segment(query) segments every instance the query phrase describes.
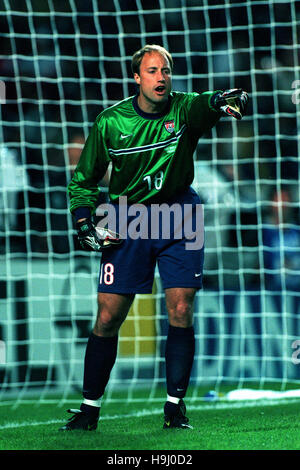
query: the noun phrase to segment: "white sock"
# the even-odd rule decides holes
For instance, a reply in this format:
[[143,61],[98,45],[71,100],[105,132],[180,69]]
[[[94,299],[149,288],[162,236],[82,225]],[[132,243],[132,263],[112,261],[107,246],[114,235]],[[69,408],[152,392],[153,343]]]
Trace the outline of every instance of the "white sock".
[[181,398],[175,397],[174,397],[167,395],[167,401],[177,404],[179,403],[180,399]]
[[99,407],[99,408],[101,407],[101,403],[102,397],[101,397],[97,400],[91,400],[84,398],[83,401],[84,404],[95,407]]

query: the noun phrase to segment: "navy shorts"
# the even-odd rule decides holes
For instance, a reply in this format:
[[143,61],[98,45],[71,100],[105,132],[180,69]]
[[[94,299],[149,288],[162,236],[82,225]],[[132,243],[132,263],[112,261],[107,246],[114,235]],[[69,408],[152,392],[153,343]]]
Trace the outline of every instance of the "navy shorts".
[[127,206],[127,216],[124,224],[124,215],[126,211],[123,206],[121,221],[119,217],[120,213],[120,206],[112,204],[116,213],[116,229],[123,239],[122,243],[118,246],[103,250],[101,260],[99,279],[98,292],[127,294],[134,293],[146,294],[152,292],[155,270],[157,264],[162,283],[164,289],[179,287],[202,289],[202,284],[204,253],[204,236],[203,205],[194,189],[190,188],[175,199],[164,205],[135,205]]

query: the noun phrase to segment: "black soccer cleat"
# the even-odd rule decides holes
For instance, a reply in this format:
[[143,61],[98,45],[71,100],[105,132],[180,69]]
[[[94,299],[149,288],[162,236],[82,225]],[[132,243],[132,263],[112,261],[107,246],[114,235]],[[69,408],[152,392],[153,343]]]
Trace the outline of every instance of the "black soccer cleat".
[[176,412],[173,414],[167,414],[166,411],[166,406],[165,404],[165,409],[164,422],[163,429],[177,428],[186,429],[193,429],[193,427],[189,424],[189,420],[185,415],[186,411],[186,407],[184,402],[181,398],[178,404]]
[[74,415],[69,418],[66,424],[59,429],[61,431],[67,431],[80,430],[91,431],[96,430],[98,423],[99,418],[92,417],[88,414],[80,410],[76,409],[67,409],[68,413],[72,413]]

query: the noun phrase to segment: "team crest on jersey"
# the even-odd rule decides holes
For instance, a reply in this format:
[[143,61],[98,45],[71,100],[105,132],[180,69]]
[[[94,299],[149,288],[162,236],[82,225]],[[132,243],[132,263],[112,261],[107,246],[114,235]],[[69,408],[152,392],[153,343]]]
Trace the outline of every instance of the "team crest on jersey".
[[165,120],[164,125],[166,129],[170,134],[174,132],[175,126],[174,120],[169,120],[171,121],[166,121]]

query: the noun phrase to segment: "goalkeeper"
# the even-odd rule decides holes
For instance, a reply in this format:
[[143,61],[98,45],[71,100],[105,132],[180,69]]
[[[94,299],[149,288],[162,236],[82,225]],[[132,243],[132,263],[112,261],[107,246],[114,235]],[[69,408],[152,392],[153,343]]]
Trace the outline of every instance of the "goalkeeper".
[[194,175],[193,156],[199,138],[216,124],[223,114],[240,120],[245,112],[248,100],[248,94],[240,89],[236,89],[198,93],[172,92],[172,76],[173,60],[169,52],[159,45],[147,45],[134,54],[132,61],[132,72],[139,91],[136,96],[130,97],[105,110],[97,117],[86,142],[76,169],[68,188],[70,200],[70,210],[75,217],[79,240],[84,249],[102,252],[98,291],[98,311],[95,323],[87,344],[84,363],[83,399],[79,410],[68,410],[72,415],[61,430],[72,430],[76,429],[93,430],[97,428],[102,398],[116,359],[119,329],[127,315],[136,293],[152,293],[155,266],[157,262],[165,294],[169,323],[165,354],[166,370],[166,401],[164,407],[164,428],[191,428],[186,413],[184,398],[188,387],[195,351],[195,342],[193,322],[193,302],[197,290],[201,289],[204,251],[203,243],[193,249],[187,249],[185,235],[175,237],[175,225],[170,222],[171,239],[167,239],[160,233],[158,238],[119,238],[117,232],[103,229],[99,232],[92,221],[99,192],[98,183],[112,162],[112,169],[109,187],[110,202],[118,213],[120,209],[120,196],[126,196],[129,205],[143,204],[147,211],[150,221],[151,205],[164,203],[170,206],[175,203],[182,207],[189,205],[195,227],[197,208],[200,204],[199,197],[191,187]]

